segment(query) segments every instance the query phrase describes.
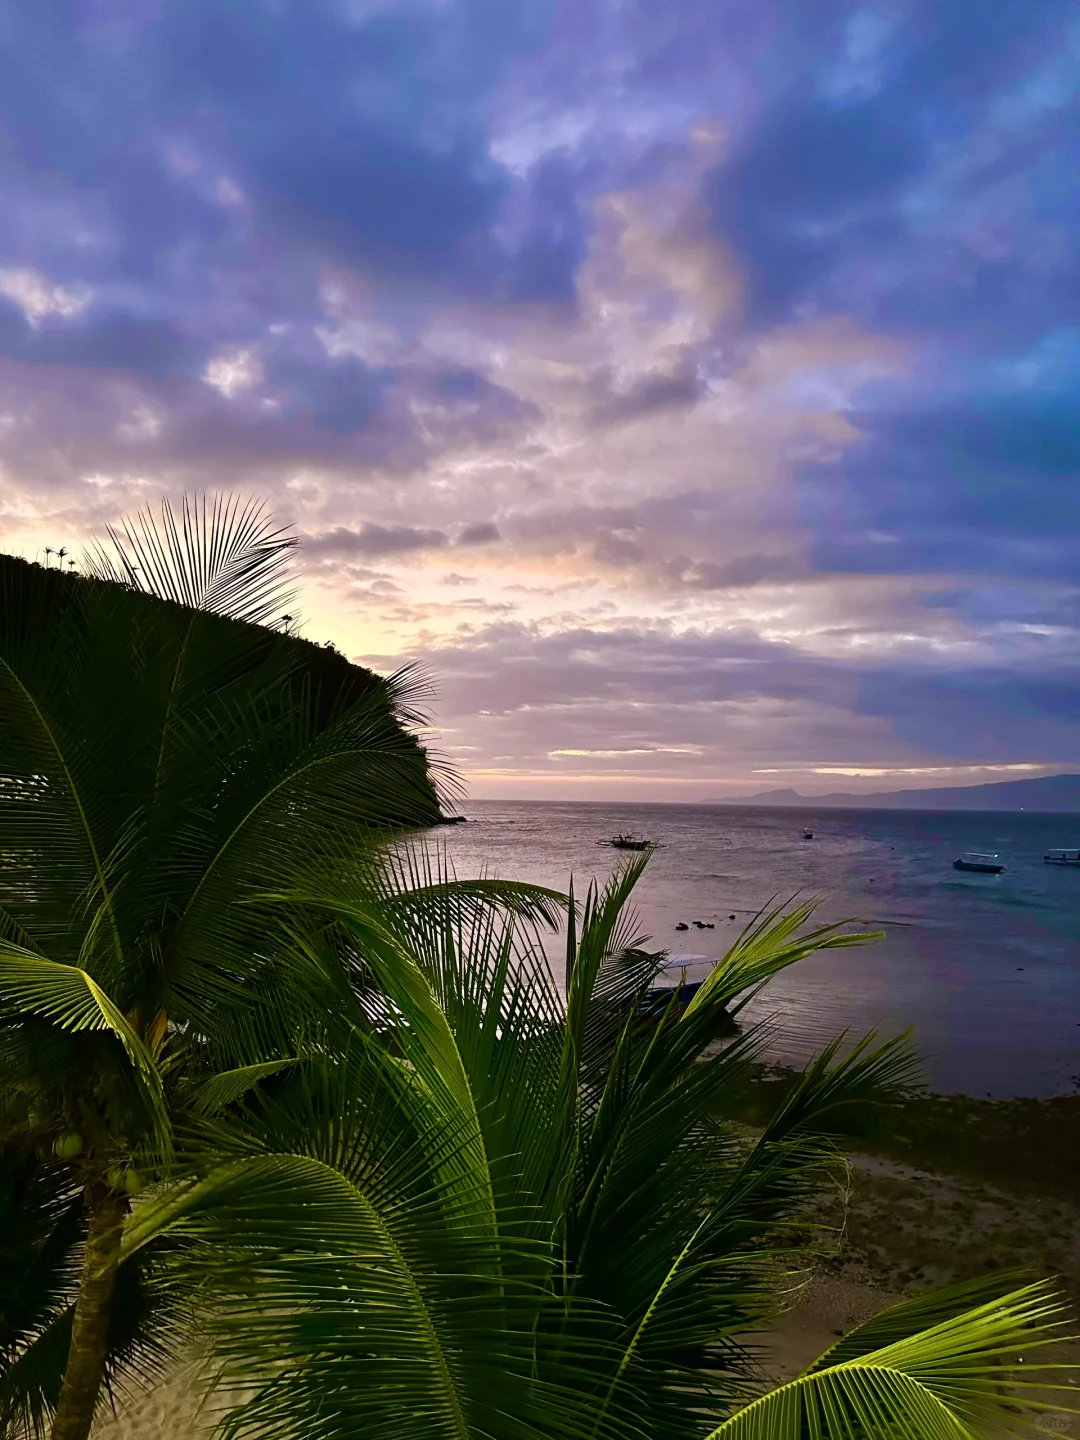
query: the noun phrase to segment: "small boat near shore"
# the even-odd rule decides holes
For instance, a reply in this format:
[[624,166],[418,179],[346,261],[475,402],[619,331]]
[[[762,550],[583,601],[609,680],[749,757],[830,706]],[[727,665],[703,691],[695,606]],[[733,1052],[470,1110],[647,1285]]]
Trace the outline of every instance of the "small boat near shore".
[[[687,971],[695,967],[708,966],[710,971],[718,964],[716,957],[693,953],[670,955],[662,961],[660,971],[680,971],[678,981],[674,985],[654,984],[648,989],[637,1011],[638,1021],[649,1022],[658,1020],[674,1006],[677,1012],[686,1008],[709,977],[688,980]],[[716,1016],[720,1027],[717,1034],[735,1035],[739,1029],[735,1019],[741,1011],[760,991],[761,985],[754,987],[735,1003],[726,1005]]]
[[604,841],[598,841],[597,844],[608,845],[619,850],[640,851],[646,851],[658,843],[654,840],[631,833],[619,833]]
[[1005,866],[996,853],[966,852],[953,861],[953,866],[956,870],[993,874],[1000,874],[1005,870]]
[[1080,867],[1080,848],[1055,848],[1046,852],[1044,856],[1044,863],[1058,865],[1072,865]]
[[665,971],[681,971],[677,985],[654,985],[647,991],[644,1002],[638,1012],[639,1019],[658,1018],[672,1003],[681,1008],[686,1006],[704,983],[703,979],[687,981],[687,972],[689,968],[706,965],[711,966],[716,963],[712,957],[702,954],[676,954],[665,959],[660,968]]

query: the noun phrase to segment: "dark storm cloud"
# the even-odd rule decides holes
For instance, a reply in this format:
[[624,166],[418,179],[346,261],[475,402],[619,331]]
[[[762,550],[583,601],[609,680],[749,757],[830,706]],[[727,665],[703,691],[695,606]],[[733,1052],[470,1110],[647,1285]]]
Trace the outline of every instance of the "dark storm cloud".
[[212,348],[206,339],[186,332],[170,319],[139,315],[116,307],[94,306],[89,312],[69,320],[52,320],[36,328],[30,325],[17,305],[0,297],[0,354],[36,365],[65,365],[124,370],[159,381],[171,373],[195,375],[201,371]]
[[[468,288],[538,299],[568,295],[582,240],[572,176],[552,161],[529,179],[524,231],[509,248],[489,233],[507,198],[511,178],[489,153],[484,105],[507,65],[543,35],[550,18],[548,5],[507,6],[488,0],[364,9],[323,0],[247,6],[192,0],[147,7],[140,24],[116,22],[105,9],[58,4],[28,7],[10,19],[0,40],[5,60],[4,124],[15,194],[50,175],[55,206],[80,196],[98,200],[95,236],[54,235],[35,250],[54,275],[122,275],[180,289],[198,263],[242,264],[254,222],[282,257],[289,246],[416,280],[452,279]],[[239,220],[215,190],[215,176],[227,178],[250,201]],[[9,254],[27,225],[8,212]]]
[[1022,759],[1038,755],[1075,765],[1080,757],[1080,665],[1074,661],[1049,675],[1032,667],[1014,672],[1000,667],[973,668],[950,674],[922,673],[908,669],[885,670],[867,675],[860,684],[859,707],[864,714],[887,716],[899,735],[915,746],[970,756],[973,760]]
[[571,302],[575,297],[576,272],[585,254],[589,225],[586,209],[590,193],[596,191],[603,166],[575,164],[566,154],[555,153],[544,157],[533,167],[511,212],[520,238],[504,261],[505,273],[496,289],[500,298],[514,302]]
[[[657,412],[690,408],[700,400],[705,392],[704,383],[693,365],[684,365],[671,374],[659,373],[647,375],[622,392],[612,392],[596,406],[591,415],[591,422],[598,425],[612,425],[627,420],[635,420]],[[606,390],[605,377],[598,377],[592,388],[598,391]]]
[[496,439],[501,432],[538,417],[539,412],[536,407],[473,368],[454,367],[440,370],[433,375],[414,373],[409,377],[419,397],[437,407],[448,420],[443,420],[447,432],[467,433],[478,439]]
[[782,582],[793,579],[802,573],[802,567],[795,556],[787,554],[772,555],[761,553],[754,553],[735,557],[727,562],[695,561],[679,556],[665,564],[665,572],[676,584],[687,589],[704,591],[754,587],[763,583]]
[[378,371],[352,356],[330,358],[326,354],[306,356],[283,353],[271,357],[266,368],[266,381],[269,391],[282,394],[285,415],[307,415],[315,427],[340,434],[363,430],[377,408],[389,373]]
[[481,102],[508,58],[535,36],[539,10],[475,0],[451,6],[402,5],[350,19],[347,7],[317,0],[273,6],[223,6],[196,1],[170,7],[162,35],[163,90],[179,111],[207,107],[275,224],[337,252],[340,257],[425,273],[440,272],[465,238],[483,231],[497,215],[506,177],[488,157]]

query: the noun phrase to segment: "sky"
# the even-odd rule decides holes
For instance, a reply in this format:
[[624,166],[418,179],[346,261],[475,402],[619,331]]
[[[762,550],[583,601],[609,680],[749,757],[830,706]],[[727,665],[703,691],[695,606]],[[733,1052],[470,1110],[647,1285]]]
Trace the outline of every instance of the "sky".
[[383,671],[414,660],[430,675],[433,742],[477,797],[691,800],[791,786],[805,793],[986,782],[1080,768],[1080,16],[1071,0],[814,0],[0,0],[0,547],[35,559],[46,545],[78,550],[118,517],[188,491],[261,495],[300,534],[301,631]]

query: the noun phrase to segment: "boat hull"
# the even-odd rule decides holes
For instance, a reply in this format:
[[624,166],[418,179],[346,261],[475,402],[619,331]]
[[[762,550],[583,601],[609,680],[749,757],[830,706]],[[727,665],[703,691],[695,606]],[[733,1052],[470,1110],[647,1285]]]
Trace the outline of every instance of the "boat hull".
[[960,859],[955,859],[952,866],[958,870],[980,873],[999,874],[1005,870],[1005,865],[999,864],[967,861]]
[[[680,1011],[687,1006],[704,982],[686,982],[677,986],[656,986],[651,988],[637,1011],[638,1022],[656,1022],[673,1006]],[[738,1029],[734,1016],[726,1010],[716,1014],[717,1034],[736,1034]]]

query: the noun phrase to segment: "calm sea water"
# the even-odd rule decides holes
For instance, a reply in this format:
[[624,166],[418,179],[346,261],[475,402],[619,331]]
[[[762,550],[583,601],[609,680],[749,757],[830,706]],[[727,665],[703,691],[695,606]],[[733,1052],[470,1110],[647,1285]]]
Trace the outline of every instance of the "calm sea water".
[[[1073,1093],[1080,1084],[1080,868],[1045,866],[1047,848],[1080,845],[1080,816],[748,809],[703,806],[472,802],[466,807],[469,823],[439,832],[459,876],[492,873],[566,889],[572,873],[579,894],[589,877],[606,875],[619,853],[596,843],[620,830],[639,831],[663,842],[638,889],[636,906],[643,931],[671,952],[719,957],[752,914],[775,897],[821,895],[820,916],[886,931],[878,945],[817,955],[779,977],[755,1004],[755,1014],[777,1018],[776,1058],[799,1064],[839,1029],[897,1031],[913,1025],[927,1080],[937,1089],[998,1097]],[[1000,877],[956,872],[951,861],[965,849],[997,851],[1008,868]],[[697,930],[693,921],[713,922],[714,930]],[[803,840],[804,826],[814,829],[813,841]]]

